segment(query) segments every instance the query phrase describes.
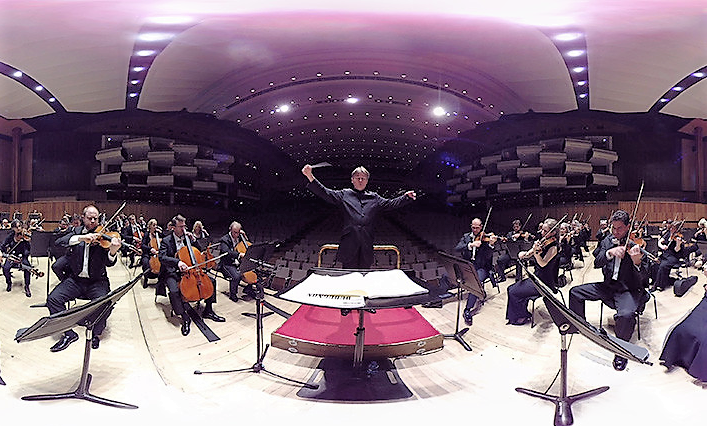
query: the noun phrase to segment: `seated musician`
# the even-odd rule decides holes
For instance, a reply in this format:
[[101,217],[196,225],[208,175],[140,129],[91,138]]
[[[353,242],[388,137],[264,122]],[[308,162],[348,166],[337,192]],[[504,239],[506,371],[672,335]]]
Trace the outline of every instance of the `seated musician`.
[[123,251],[123,255],[129,259],[129,268],[136,266],[135,261],[135,257],[136,251],[129,248],[129,246],[135,247],[139,247],[141,243],[143,235],[143,230],[138,226],[135,215],[131,214],[125,222],[121,232],[124,244]]
[[[482,238],[482,222],[480,218],[474,218],[471,223],[471,232],[465,233],[455,247],[454,250],[460,254],[462,258],[472,262],[476,270],[479,281],[483,283],[487,277],[495,284],[495,278],[489,274],[493,267],[492,263],[493,257],[493,249],[489,244],[488,239]],[[478,297],[472,293],[469,293],[463,315],[466,324],[471,325],[473,319],[473,315],[479,310],[478,301]]]
[[[697,306],[678,324],[670,330],[659,358],[664,366],[670,369],[675,366],[683,367],[689,374],[703,382],[707,382],[707,284],[704,284],[705,294]],[[707,268],[703,271],[707,276]]]
[[[614,316],[616,337],[629,342],[633,334],[636,322],[636,313],[640,306],[645,303],[646,288],[648,281],[648,274],[646,266],[643,261],[643,255],[638,245],[632,245],[627,251],[626,244],[630,226],[630,218],[628,212],[621,210],[616,210],[611,218],[612,236],[605,238],[600,244],[600,248],[595,257],[594,268],[601,268],[604,279],[600,282],[583,284],[571,288],[569,296],[569,308],[585,319],[585,300],[600,300],[608,306],[617,311]],[[626,369],[627,359],[617,355],[614,359],[613,366],[618,371]]]
[[9,220],[5,218],[2,220],[2,224],[1,229],[11,229],[11,226],[9,221],[7,221]]
[[205,239],[209,237],[209,234],[203,226],[202,222],[198,220],[194,222],[192,229],[192,233],[198,241]]
[[492,248],[494,252],[493,265],[495,271],[497,275],[497,281],[502,282],[506,280],[505,271],[511,263],[511,259],[506,245],[504,242],[505,238],[502,238],[492,233],[493,234],[489,234],[489,244]]
[[[115,265],[118,251],[123,243],[117,238],[110,238],[110,243],[107,249],[96,243],[106,239],[104,235],[94,232],[98,226],[99,212],[95,206],[89,205],[84,209],[82,217],[83,225],[73,228],[71,232],[58,239],[57,244],[68,247],[68,251],[66,255],[67,266],[69,271],[66,276],[52,291],[48,296],[46,304],[51,315],[65,310],[67,301],[79,298],[96,299],[110,292],[110,285],[106,267]],[[66,349],[69,345],[78,339],[78,335],[72,330],[66,330],[62,337],[50,350],[56,352]],[[91,347],[97,349],[99,345],[101,335],[106,325],[107,315],[94,325]]]
[[[157,220],[153,218],[147,222],[147,230],[144,234],[141,243],[141,259],[140,264],[142,269],[145,273],[143,276],[143,288],[147,287],[147,280],[150,279],[158,278],[158,273],[153,272],[149,261],[154,257],[158,255],[160,243],[162,239],[157,226]],[[155,241],[157,249],[151,245],[151,241]]]
[[600,227],[597,231],[597,232],[595,236],[597,241],[600,242],[605,238],[611,233],[608,224],[608,220],[604,218],[600,218]]
[[[158,280],[166,285],[172,309],[175,315],[180,316],[182,321],[181,330],[182,335],[187,336],[190,331],[191,320],[186,310],[188,302],[184,301],[179,286],[182,276],[182,272],[187,270],[189,266],[177,257],[180,249],[191,246],[201,251],[201,247],[192,235],[186,231],[186,218],[180,215],[173,217],[174,228],[172,233],[164,237],[161,242],[158,256],[161,263],[161,268]],[[214,282],[214,292],[205,302],[205,308],[202,313],[202,317],[218,322],[225,322],[224,318],[215,313],[212,306],[216,301],[216,286]]]
[[[531,250],[519,253],[519,259],[533,259],[535,263],[535,275],[553,290],[557,290],[560,261],[555,228],[557,224],[556,219],[548,218],[543,222],[542,229],[543,233],[542,238],[535,242]],[[531,321],[531,315],[527,308],[528,302],[532,299],[541,296],[530,277],[509,286],[506,316],[509,325],[523,325]]]
[[672,221],[668,229],[668,232],[664,233],[658,241],[658,248],[663,251],[659,257],[660,263],[655,274],[653,285],[651,290],[657,290],[661,291],[669,287],[673,282],[670,278],[671,269],[680,264],[680,259],[686,257],[686,253],[683,249],[685,242],[682,235],[679,231],[681,227],[681,222],[677,221]]
[[[240,260],[246,252],[237,250],[237,245],[242,242],[242,238],[247,239],[240,223],[234,220],[229,227],[229,232],[219,239],[220,254],[227,253],[221,260],[219,265],[222,272],[229,282],[229,298],[233,301],[238,301],[238,287],[243,276],[239,270]],[[250,296],[254,296],[254,292],[247,289],[243,291]]]
[[[528,242],[535,239],[535,235],[529,232],[522,229],[522,224],[520,219],[515,219],[512,223],[512,229],[506,235],[506,240],[511,242],[524,241]],[[517,282],[521,280],[522,276],[522,269],[520,264],[516,262],[515,281]],[[509,259],[510,262],[510,256]]]
[[560,266],[567,265],[571,268],[573,265],[571,240],[570,235],[571,229],[571,225],[565,222],[560,225],[558,245],[559,251],[559,258]]
[[[29,238],[25,236],[24,230],[20,221],[14,220],[11,225],[12,230],[0,247],[0,251],[5,254],[0,254],[0,259],[4,258],[4,263],[2,268],[5,278],[7,286],[6,291],[10,292],[12,287],[11,268],[18,268],[23,269],[24,281],[24,289],[26,297],[31,297],[30,284],[30,272],[31,266],[29,262],[30,250],[31,250]],[[25,266],[20,267],[20,263]]]

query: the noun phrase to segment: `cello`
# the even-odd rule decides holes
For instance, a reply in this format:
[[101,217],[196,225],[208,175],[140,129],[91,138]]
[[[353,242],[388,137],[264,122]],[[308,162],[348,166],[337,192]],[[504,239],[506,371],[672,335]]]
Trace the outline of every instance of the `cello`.
[[[159,274],[161,268],[161,264],[157,254],[151,254],[149,261],[150,271],[155,274]],[[160,242],[159,237],[155,232],[154,237],[150,237],[150,241],[149,244],[152,249],[159,251]]]
[[182,275],[179,285],[180,292],[185,302],[192,302],[207,299],[213,295],[215,286],[202,267],[205,262],[204,255],[196,248],[191,245],[190,236],[185,236],[185,245],[177,252],[177,257],[189,267],[186,270],[182,271]]
[[[245,233],[241,231],[239,235],[240,240],[235,249],[238,253],[245,254],[248,247],[253,244],[246,238]],[[241,279],[248,284],[255,284],[257,281],[257,274],[252,271],[248,271],[243,273]]]

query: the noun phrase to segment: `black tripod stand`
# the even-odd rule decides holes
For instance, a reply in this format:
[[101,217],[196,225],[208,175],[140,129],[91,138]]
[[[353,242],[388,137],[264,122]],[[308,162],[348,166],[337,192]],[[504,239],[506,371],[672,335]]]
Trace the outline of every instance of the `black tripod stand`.
[[458,288],[457,295],[457,307],[455,332],[451,334],[444,334],[443,338],[452,338],[462,345],[467,351],[472,351],[472,349],[468,343],[464,340],[463,336],[470,328],[466,327],[460,330],[460,326],[459,325],[461,317],[462,293],[463,293],[462,288],[464,281],[460,267],[455,263],[453,266],[455,273]]
[[455,332],[451,334],[444,334],[443,337],[453,339],[460,343],[467,351],[472,351],[472,349],[462,336],[470,329],[466,327],[460,330],[459,325],[461,317],[463,289],[466,289],[480,295],[481,301],[486,297],[485,291],[479,280],[474,267],[472,263],[464,259],[453,256],[445,252],[441,251],[438,253],[444,265],[448,272],[453,271],[457,284],[457,308]]
[[74,391],[65,393],[23,396],[23,400],[39,401],[75,398],[114,407],[135,409],[139,407],[134,405],[96,396],[89,392],[92,376],[88,371],[91,351],[91,343],[95,324],[107,315],[120,298],[129,291],[136,282],[141,278],[142,273],[128,283],[100,298],[83,305],[41,319],[32,326],[26,329],[19,330],[15,339],[19,342],[37,339],[57,332],[66,330],[77,324],[86,327],[86,339],[81,377],[78,386]]
[[262,285],[256,284],[255,310],[256,330],[256,361],[251,367],[228,370],[206,371],[195,370],[194,373],[198,375],[203,374],[225,373],[246,372],[258,373],[263,372],[284,380],[299,384],[311,389],[315,389],[319,386],[310,384],[280,375],[269,370],[265,367],[263,362],[269,347],[267,344],[263,346],[263,311],[264,291]]
[[561,342],[560,359],[561,363],[560,378],[560,390],[559,395],[551,395],[537,391],[518,387],[516,391],[530,396],[552,402],[556,405],[554,421],[554,426],[567,426],[573,424],[573,417],[571,407],[573,403],[602,393],[608,390],[609,386],[604,386],[577,394],[567,396],[567,371],[568,373],[566,334],[569,329],[568,324],[563,324],[559,327],[561,336]]

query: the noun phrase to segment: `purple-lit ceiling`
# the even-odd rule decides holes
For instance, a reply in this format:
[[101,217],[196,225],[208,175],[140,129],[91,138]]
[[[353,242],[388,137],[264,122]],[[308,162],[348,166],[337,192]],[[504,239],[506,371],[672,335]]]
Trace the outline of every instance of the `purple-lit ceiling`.
[[5,76],[0,76],[0,116],[6,119],[30,118],[60,111],[93,112],[138,108],[153,111],[188,111],[206,113],[235,122],[277,145],[298,164],[326,161],[342,166],[374,163],[386,168],[410,170],[446,140],[502,116],[529,111],[558,113],[578,109],[623,112],[657,111],[686,118],[707,118],[707,84],[700,73],[707,65],[707,3],[703,0],[541,1],[451,2],[443,3],[389,0],[373,2],[267,1],[243,5],[241,1],[12,1],[0,0],[0,60]]

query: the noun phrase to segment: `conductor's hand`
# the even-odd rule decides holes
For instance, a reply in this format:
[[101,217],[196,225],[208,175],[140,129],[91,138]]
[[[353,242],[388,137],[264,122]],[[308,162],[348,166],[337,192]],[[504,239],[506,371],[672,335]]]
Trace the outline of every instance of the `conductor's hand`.
[[413,200],[416,200],[416,193],[414,191],[410,190],[405,193],[406,196]]
[[312,182],[314,180],[314,176],[312,171],[312,167],[310,164],[306,164],[303,168],[302,171],[303,175],[305,175],[309,181],[310,182]]

